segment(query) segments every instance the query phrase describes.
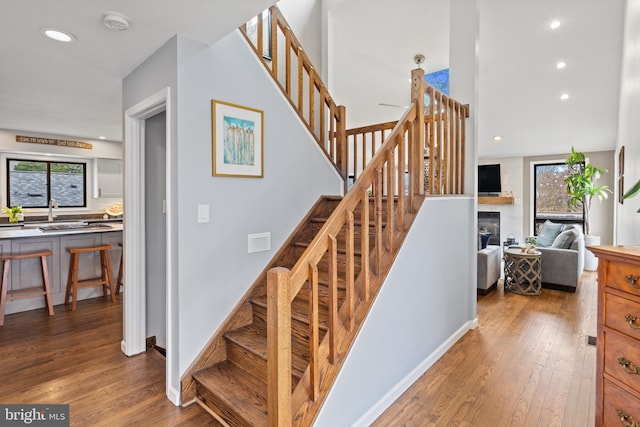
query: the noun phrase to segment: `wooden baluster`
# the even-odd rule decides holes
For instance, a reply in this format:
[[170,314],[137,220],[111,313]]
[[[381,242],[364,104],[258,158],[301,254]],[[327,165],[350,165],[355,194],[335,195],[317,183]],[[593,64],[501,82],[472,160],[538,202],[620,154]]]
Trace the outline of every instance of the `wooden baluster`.
[[[353,171],[354,181],[356,180],[359,174],[358,167],[358,148],[357,150],[358,144],[358,135],[354,135],[354,144],[352,152],[353,152]],[[364,144],[364,134],[360,134],[360,137],[362,141],[362,144]]]
[[[315,84],[314,75],[310,72],[308,72],[309,88],[309,105],[308,109],[309,115],[309,123],[310,129],[312,134],[315,134],[315,103],[314,105],[315,97]],[[322,148],[326,151],[324,147]]]
[[394,215],[393,213],[395,188],[394,178],[395,176],[394,169],[396,169],[394,152],[392,148],[390,148],[387,153],[387,191],[386,216],[387,220],[386,231],[387,229],[386,238],[386,246],[389,251],[393,251],[393,240],[395,228]]
[[436,152],[436,131],[437,131],[435,115],[435,97],[434,90],[430,87],[428,88],[430,103],[430,120],[429,124],[430,128],[429,137],[430,150],[429,163],[429,173],[430,177],[429,182],[429,194],[435,194],[435,174],[437,153]]
[[451,187],[450,178],[450,172],[452,164],[451,154],[451,150],[449,138],[449,121],[448,106],[449,102],[447,97],[442,97],[442,101],[444,105],[442,105],[441,110],[442,114],[444,114],[443,121],[443,150],[444,154],[443,158],[444,162],[443,171],[443,182],[444,194],[450,194],[450,185]]
[[383,247],[382,227],[383,211],[382,200],[383,178],[383,173],[380,168],[376,168],[374,186],[374,201],[375,215],[374,219],[375,223],[375,247],[376,251],[375,255],[376,259],[376,275],[380,274],[380,269]]
[[424,97],[425,91],[424,74],[424,70],[420,69],[412,70],[412,86],[411,99],[416,109],[416,115],[413,124],[413,132],[410,141],[411,147],[409,151],[414,153],[414,167],[416,168],[415,175],[416,179],[410,191],[422,195],[428,190],[424,188],[424,151],[426,140],[425,132],[426,128],[425,123],[425,112]]
[[334,236],[330,235],[328,236],[329,242],[328,257],[329,269],[328,273],[329,279],[329,323],[328,327],[329,339],[329,361],[333,364],[337,361],[337,342],[336,330],[338,323],[338,278],[337,257],[338,249],[337,240]]
[[466,161],[464,153],[466,148],[465,145],[466,121],[464,119],[469,118],[469,104],[465,105],[461,120],[462,119],[460,136],[461,140],[461,151],[463,154],[461,157],[460,169],[461,171],[461,183],[460,194],[464,194],[465,170],[465,165]]
[[309,365],[310,372],[311,394],[310,398],[315,402],[319,395],[319,372],[320,362],[318,353],[319,345],[319,337],[318,292],[318,269],[316,265],[310,263],[309,266],[309,303],[310,323],[309,321],[310,331],[309,341],[310,367]]
[[274,19],[279,17],[276,6],[271,6],[270,11],[271,16],[270,25],[270,29],[269,33],[271,38],[271,65],[272,75],[277,82],[278,80],[278,63],[277,28],[278,28],[277,21],[280,19]]
[[345,194],[347,189],[348,161],[348,151],[346,141],[346,107],[341,105],[337,107],[338,111],[339,120],[336,124],[337,128],[338,138],[336,142],[337,153],[339,153],[339,156],[336,162],[344,180],[345,184]]
[[291,311],[290,284],[290,273],[288,269],[277,267],[269,270],[267,274],[267,390],[268,424],[273,427],[280,426],[291,426],[292,417],[291,410]]
[[355,324],[355,308],[354,281],[355,277],[354,260],[354,217],[353,212],[347,210],[345,219],[346,223],[346,265],[346,301],[347,327],[349,331],[353,331]]
[[299,46],[297,50],[298,72],[298,103],[297,108],[301,118],[304,120],[303,96],[304,94],[304,73],[302,57],[302,50]]
[[[287,97],[291,100],[291,88],[292,70],[291,61],[292,39],[291,41],[292,36],[292,32],[290,30],[286,32],[285,43],[285,65],[286,69],[285,76],[285,85]],[[299,62],[299,56],[298,59]]]
[[404,180],[405,172],[405,134],[403,132],[396,137],[398,148],[398,161],[396,170],[398,194],[397,197],[397,226],[399,231],[404,231],[404,218],[405,196],[405,178]]
[[256,51],[261,59],[263,59],[262,56],[262,52],[264,52],[264,45],[263,34],[264,30],[263,25],[264,19],[263,12],[261,12],[257,17],[257,25],[256,29],[257,41]]
[[335,163],[335,152],[332,146],[330,144],[327,148],[327,144],[326,133],[327,131],[325,123],[326,95],[327,97],[326,89],[323,87],[320,93],[319,100],[319,124],[320,144],[323,148],[329,152],[331,158]]
[[363,289],[362,290],[364,300],[368,302],[370,294],[370,246],[369,231],[370,225],[370,204],[368,191],[365,187],[362,191],[361,226],[361,273]]

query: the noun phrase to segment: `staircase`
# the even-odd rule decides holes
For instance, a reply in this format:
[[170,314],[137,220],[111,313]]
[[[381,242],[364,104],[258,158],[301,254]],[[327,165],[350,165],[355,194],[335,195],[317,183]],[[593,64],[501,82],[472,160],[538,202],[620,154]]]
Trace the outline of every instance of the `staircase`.
[[[468,112],[466,107],[439,93],[425,83],[423,70],[412,71],[412,104],[399,121],[347,131],[344,126],[344,108],[335,105],[277,8],[271,7],[271,37],[273,56],[268,60],[263,57],[262,14],[258,17],[258,38],[253,47],[318,143],[346,181],[349,175],[357,178],[344,197],[325,196],[315,204],[182,377],[182,403],[186,405],[197,402],[225,426],[310,426],[317,416],[418,212],[425,197],[425,186],[433,194],[462,194],[464,178],[464,119]],[[278,31],[285,32],[285,84],[278,82]],[[291,88],[291,81],[309,82],[309,90]],[[288,75],[293,68],[307,77]],[[292,56],[297,57],[297,67],[292,67]],[[431,101],[424,106],[425,92]],[[313,108],[317,100],[323,107]],[[308,108],[304,106],[305,95],[308,99]],[[376,133],[384,135],[376,142]]]

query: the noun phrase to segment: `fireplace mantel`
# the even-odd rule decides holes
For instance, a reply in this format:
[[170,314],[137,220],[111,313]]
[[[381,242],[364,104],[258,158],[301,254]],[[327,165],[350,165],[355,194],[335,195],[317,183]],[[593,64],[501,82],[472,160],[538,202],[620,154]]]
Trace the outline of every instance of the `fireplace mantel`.
[[498,197],[492,196],[479,196],[478,199],[478,203],[481,204],[514,204],[514,200],[513,196],[496,196]]

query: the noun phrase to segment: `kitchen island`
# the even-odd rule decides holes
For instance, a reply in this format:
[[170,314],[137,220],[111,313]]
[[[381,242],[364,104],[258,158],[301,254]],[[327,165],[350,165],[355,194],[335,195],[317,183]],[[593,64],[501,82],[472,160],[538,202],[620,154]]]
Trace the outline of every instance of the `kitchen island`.
[[[18,254],[48,250],[52,250],[52,256],[47,259],[54,306],[54,310],[66,309],[61,306],[64,302],[70,257],[67,248],[74,247],[86,247],[107,244],[113,245],[109,255],[114,281],[117,275],[121,252],[122,232],[123,226],[121,222],[97,222],[69,221],[71,222],[29,223],[14,225],[7,225],[0,227],[0,254]],[[19,289],[40,286],[42,280],[39,259],[24,259],[13,262],[11,266],[9,289]],[[6,302],[6,314],[46,307],[44,297],[34,297]],[[99,254],[83,254],[80,260],[80,277],[96,277],[100,271],[100,261]],[[102,296],[101,286],[79,290],[78,300]]]

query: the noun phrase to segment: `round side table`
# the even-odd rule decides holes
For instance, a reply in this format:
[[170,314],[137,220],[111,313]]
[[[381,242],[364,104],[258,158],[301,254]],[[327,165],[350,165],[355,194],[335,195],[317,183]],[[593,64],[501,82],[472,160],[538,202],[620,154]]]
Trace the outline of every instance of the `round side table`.
[[520,248],[509,248],[504,251],[504,290],[523,295],[540,295],[542,289],[541,274],[541,252],[531,253],[522,252]]

